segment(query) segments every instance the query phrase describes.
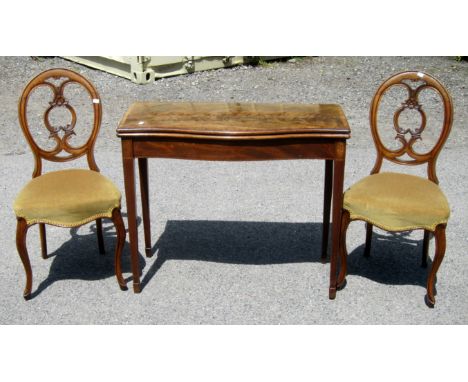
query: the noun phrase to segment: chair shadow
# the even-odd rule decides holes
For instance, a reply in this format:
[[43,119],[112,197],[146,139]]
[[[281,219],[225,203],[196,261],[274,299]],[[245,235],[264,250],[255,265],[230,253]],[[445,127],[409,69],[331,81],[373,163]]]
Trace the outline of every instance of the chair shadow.
[[[409,237],[412,232],[389,232],[381,233],[374,230],[372,240],[370,257],[365,257],[364,252],[365,244],[361,245],[348,254],[347,262],[348,266],[348,275],[357,275],[383,284],[398,285],[417,285],[426,287],[427,275],[433,263],[429,255],[426,268],[422,268],[421,264],[423,239],[421,232],[421,240]],[[365,230],[363,233],[363,242],[365,238]]]
[[[71,238],[53,252],[48,254],[48,259],[43,261],[51,261],[48,277],[40,282],[38,288],[31,293],[31,298],[35,297],[41,293],[56,281],[77,279],[91,281],[101,280],[111,277],[115,278],[115,265],[114,261],[115,249],[117,242],[116,231],[113,223],[110,219],[102,218],[102,225],[105,250],[105,254],[99,253],[96,229],[96,223],[91,223],[90,229],[92,233],[86,234],[78,234],[79,227],[70,229]],[[130,258],[128,244],[128,233],[127,239],[122,252],[122,272],[131,272]],[[140,253],[140,264],[147,265],[144,258]],[[141,224],[141,219],[137,218],[137,225]],[[120,288],[115,280],[116,288]]]
[[195,260],[226,263],[258,265],[309,262],[321,262],[322,223],[287,223],[265,222],[215,221],[187,221],[169,220],[166,225],[164,231],[151,250],[157,257],[140,283],[143,289],[167,260]]

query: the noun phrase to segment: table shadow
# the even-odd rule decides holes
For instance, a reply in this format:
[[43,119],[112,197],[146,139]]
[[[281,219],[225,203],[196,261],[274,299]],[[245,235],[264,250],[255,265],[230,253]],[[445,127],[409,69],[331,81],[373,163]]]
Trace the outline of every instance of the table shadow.
[[[162,234],[153,247],[152,252],[156,259],[144,276],[141,282],[142,290],[166,261],[174,259],[181,260],[193,260],[255,265],[310,262],[321,262],[322,223],[241,222],[237,221],[185,221],[169,220]],[[421,267],[422,241],[409,237],[409,232],[397,233],[384,233],[374,232],[372,244],[371,257],[367,258],[363,256],[364,244],[353,250],[348,257],[348,275],[358,275],[380,283],[394,285],[419,285],[425,287],[427,278],[427,272],[432,263],[429,258],[427,269]],[[330,272],[327,266],[325,272]]]
[[187,221],[169,220],[163,232],[153,247],[152,252],[156,259],[144,276],[141,283],[143,289],[166,261],[175,259],[180,260],[193,260],[240,264],[248,264],[255,265],[310,262],[321,262],[322,223],[288,223],[266,222],[218,221]]
[[[321,262],[322,223],[245,222],[239,221],[187,221],[169,220],[163,232],[153,247],[152,252],[156,258],[144,275],[141,282],[142,289],[147,285],[167,260],[193,260],[253,265],[312,262]],[[371,257],[363,257],[364,243],[348,254],[348,276],[358,275],[383,284],[426,286],[427,274],[432,264],[429,257],[427,269],[421,267],[422,235],[420,240],[410,238],[408,232],[398,233],[381,233],[376,231],[373,235]],[[92,281],[115,277],[114,258],[116,239],[115,228],[110,220],[103,218],[103,230],[106,255],[99,255],[95,223],[90,224],[91,234],[78,234],[78,228],[70,229],[71,238],[50,254],[46,261],[51,261],[48,277],[44,280],[35,280],[33,268],[33,283],[39,282],[38,288],[31,293],[32,299],[57,281],[76,279]],[[122,272],[131,274],[130,257],[127,235],[122,257]],[[35,247],[29,249],[30,256],[40,256],[40,243]],[[144,269],[147,263],[144,256],[139,253],[140,269]],[[125,281],[130,282],[133,276],[129,276]],[[137,219],[137,225],[141,225],[141,218]],[[365,239],[365,231],[363,230],[363,243]],[[324,271],[329,272],[328,266]]]

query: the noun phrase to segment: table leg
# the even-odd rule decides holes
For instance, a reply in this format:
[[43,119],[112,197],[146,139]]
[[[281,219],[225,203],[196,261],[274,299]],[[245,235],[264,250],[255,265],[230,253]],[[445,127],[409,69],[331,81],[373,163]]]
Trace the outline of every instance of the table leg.
[[145,248],[145,253],[147,257],[152,257],[151,234],[150,222],[149,201],[148,171],[148,162],[147,158],[138,158],[139,173],[140,179],[140,186],[142,205],[142,212],[144,232]]
[[124,154],[123,161],[123,165],[125,189],[127,209],[127,214],[129,238],[130,245],[131,263],[133,278],[133,288],[135,293],[139,293],[141,291],[140,282],[140,274],[138,254],[138,238],[137,223],[136,208],[135,185],[135,173],[134,158],[130,156],[125,156],[125,149],[128,149],[127,145],[132,145],[131,141],[123,142],[123,150]]
[[327,257],[329,234],[330,216],[332,193],[333,171],[333,160],[326,160],[325,163],[324,191],[323,217],[323,221],[322,242],[322,251],[321,258],[322,262],[325,262]]
[[330,261],[330,275],[329,298],[334,299],[336,295],[337,281],[337,260],[339,257],[340,241],[341,216],[343,197],[343,193],[344,173],[345,163],[344,159],[339,160],[334,160],[333,179],[333,204],[332,243],[332,249]]

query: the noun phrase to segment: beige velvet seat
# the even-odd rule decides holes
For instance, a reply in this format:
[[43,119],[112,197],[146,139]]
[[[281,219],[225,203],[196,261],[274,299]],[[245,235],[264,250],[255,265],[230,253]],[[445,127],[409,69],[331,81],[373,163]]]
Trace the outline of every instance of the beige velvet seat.
[[[23,295],[25,299],[31,298],[32,280],[32,272],[26,245],[26,237],[29,227],[39,224],[42,258],[47,259],[46,229],[45,224],[63,227],[77,227],[96,220],[96,226],[99,251],[104,254],[104,243],[102,231],[102,218],[111,218],[117,230],[117,240],[115,254],[115,273],[121,289],[126,289],[126,285],[121,273],[120,260],[126,234],[120,211],[121,193],[111,181],[101,174],[95,162],[93,150],[101,122],[102,107],[99,95],[91,83],[86,79],[73,71],[62,69],[52,69],[39,74],[25,88],[19,101],[19,119],[22,130],[34,154],[35,166],[33,177],[18,194],[13,206],[17,220],[16,245],[26,273],[26,285]],[[44,142],[38,142],[37,135],[32,134],[28,117],[37,115],[36,109],[28,107],[33,95],[38,90],[48,93],[49,99],[39,99],[46,107],[41,125],[46,128],[46,135],[52,143],[53,148],[44,148]],[[86,155],[89,169],[66,169],[42,174],[42,160],[57,162],[67,162]],[[78,119],[77,113],[74,107],[74,100],[81,111],[88,104],[88,123],[90,132],[88,138],[85,131],[75,131]],[[84,143],[74,144],[77,134],[82,134],[86,139]],[[57,115],[62,116],[68,123],[57,125]],[[86,126],[86,117],[80,114],[80,123]]]
[[437,184],[417,176],[398,173],[386,172],[368,176],[359,181],[347,190],[344,195],[343,208],[349,212],[351,220],[362,220],[388,231],[404,231],[418,229],[425,229],[433,232],[439,224],[446,224],[450,214],[450,210],[447,199]]
[[[452,123],[452,103],[448,92],[438,81],[428,74],[417,72],[405,72],[394,75],[383,83],[376,92],[371,105],[370,118],[371,130],[377,152],[377,159],[371,174],[350,187],[344,194],[343,203],[340,246],[341,266],[337,284],[338,289],[345,286],[347,269],[346,234],[349,223],[354,220],[364,220],[367,226],[365,256],[369,256],[372,236],[373,225],[385,230],[395,232],[418,230],[424,230],[422,265],[426,268],[430,233],[435,236],[435,254],[427,281],[426,303],[431,307],[435,305],[434,288],[435,276],[445,254],[445,230],[450,214],[450,209],[447,199],[438,185],[435,166],[438,155],[449,134]],[[420,94],[428,90],[439,95],[442,106],[443,125],[435,145],[424,153],[414,150],[413,145],[420,140],[425,132],[427,119],[423,106],[419,101]],[[393,87],[403,88],[408,98],[399,104],[393,118],[393,123],[396,134],[395,138],[401,145],[397,148],[387,148],[380,135],[377,116],[382,98]],[[427,164],[428,179],[412,175],[392,172],[379,173],[384,159],[397,164],[414,165]],[[420,126],[402,128],[399,121],[402,112],[419,113]]]
[[70,170],[54,171],[32,179],[21,191],[14,202],[14,210],[17,217],[24,218],[28,224],[44,223],[64,227],[76,227],[90,222],[99,218],[112,218],[112,211],[116,208],[120,208],[121,194],[115,185],[106,177],[95,171],[76,169],[68,169]]

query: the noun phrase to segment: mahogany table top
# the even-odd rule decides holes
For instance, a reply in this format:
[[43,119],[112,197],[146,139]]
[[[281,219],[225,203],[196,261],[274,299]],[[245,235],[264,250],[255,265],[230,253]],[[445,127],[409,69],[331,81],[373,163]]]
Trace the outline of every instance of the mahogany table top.
[[326,138],[350,138],[350,130],[345,116],[340,106],[332,104],[293,104],[273,103],[269,104],[253,103],[210,103],[176,102],[135,102],[130,107],[120,122],[117,132],[118,137],[153,136],[237,140],[295,138],[303,137]]

